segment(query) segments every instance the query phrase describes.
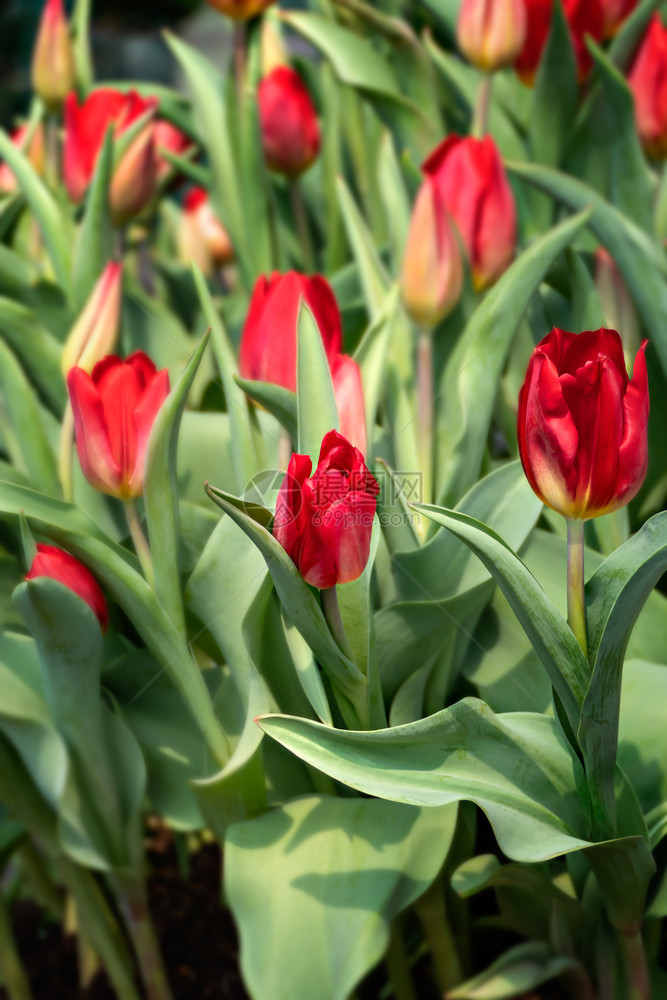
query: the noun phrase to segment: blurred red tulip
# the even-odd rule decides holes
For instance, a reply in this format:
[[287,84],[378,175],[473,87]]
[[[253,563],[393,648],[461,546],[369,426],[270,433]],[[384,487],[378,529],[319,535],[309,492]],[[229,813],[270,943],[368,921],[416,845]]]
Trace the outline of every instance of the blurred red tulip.
[[103,632],[108,628],[108,608],[100,587],[95,578],[85,565],[68,553],[56,547],[47,544],[37,543],[37,552],[25,580],[31,580],[41,577],[46,577],[56,580],[71,590],[86,602],[97,617]]
[[650,157],[660,160],[667,158],[667,29],[663,25],[659,15],[655,13],[634,60],[628,79],[635,101],[635,117],[640,138],[645,151]]
[[459,12],[457,24],[457,39],[460,50],[470,62],[483,71],[491,72],[509,65],[517,58],[525,42],[527,22],[524,0],[463,0]]
[[69,32],[69,27],[62,0],[46,0],[41,18],[32,60],[32,81],[35,92],[50,110],[59,110],[66,96],[74,88],[76,80],[74,54]]
[[[38,175],[43,176],[45,169],[44,133],[41,124],[35,131],[28,148],[25,148],[25,143],[29,129],[29,125],[22,125],[11,134],[11,142],[23,151],[31,163]],[[7,164],[3,162],[0,165],[0,194],[13,194],[17,188],[17,182],[13,173]]]
[[320,146],[320,133],[315,109],[308,91],[301,77],[288,66],[278,66],[261,80],[258,90],[259,113],[264,153],[268,166],[273,170],[289,177],[296,177],[308,168],[317,157]]
[[331,364],[331,372],[335,399],[339,417],[340,433],[366,456],[367,449],[366,417],[361,372],[358,363],[348,355],[340,354],[334,358]]
[[[587,35],[599,42],[603,36],[603,17],[602,0],[564,0],[564,7],[576,58],[579,80],[583,80],[591,68],[593,61],[587,48],[585,39]],[[550,31],[553,9],[553,0],[524,0],[527,16],[527,32],[525,44],[515,63],[515,67],[523,82],[531,86],[534,82],[545,45]]]
[[638,5],[639,0],[601,0],[604,21],[603,32],[603,37],[608,38],[613,36],[618,30],[623,22]]
[[306,582],[321,589],[353,581],[360,576],[368,562],[373,522],[379,490],[377,482],[365,465],[361,452],[333,429],[323,438],[317,469],[311,478],[312,462],[308,456],[293,454],[277,499],[273,533],[295,563]]
[[169,378],[167,370],[156,371],[155,365],[143,352],[138,351],[124,361],[111,354],[96,364],[91,375],[78,366],[70,370],[67,381],[75,422],[77,451],[84,474],[90,483],[100,491],[122,499],[136,498],[143,493],[145,460],[149,437],[158,412],[169,392]]
[[605,329],[575,334],[555,328],[541,341],[533,352],[519,397],[518,424],[519,451],[524,470],[532,488],[543,502],[566,517],[586,520],[615,510],[627,504],[637,493],[646,475],[649,401],[644,341],[635,358],[632,379],[628,379],[621,338],[616,331]]
[[[157,158],[157,178],[158,184],[177,169],[161,154],[166,151],[172,154],[182,156],[194,147],[193,141],[183,132],[170,122],[163,120],[155,122],[153,131]],[[175,179],[179,179],[177,174]]]
[[227,232],[215,213],[211,204],[208,193],[204,188],[196,187],[188,192],[183,201],[183,218],[180,235],[181,254],[185,263],[190,259],[194,259],[205,274],[210,274],[214,267],[224,266],[234,260],[234,250]]
[[470,263],[473,285],[477,291],[483,290],[495,282],[511,263],[515,253],[517,224],[514,197],[498,150],[490,135],[480,139],[450,136],[431,154],[422,166],[423,173],[432,180],[441,203],[450,214],[457,226]]
[[262,12],[276,2],[276,0],[206,0],[210,5],[220,12],[234,20],[246,20],[251,18]]

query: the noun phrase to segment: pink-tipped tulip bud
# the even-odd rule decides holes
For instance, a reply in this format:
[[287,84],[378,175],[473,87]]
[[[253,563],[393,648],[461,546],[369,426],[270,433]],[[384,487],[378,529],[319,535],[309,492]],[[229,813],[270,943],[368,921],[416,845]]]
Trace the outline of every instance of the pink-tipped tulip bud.
[[90,373],[97,362],[113,351],[119,333],[122,299],[122,284],[123,264],[115,262],[110,262],[96,284],[84,308],[67,338],[61,359],[61,368],[65,378],[75,365]]
[[77,451],[84,475],[97,490],[124,500],[135,498],[143,494],[145,465],[148,442],[155,419],[169,392],[169,378],[167,370],[157,371],[152,360],[140,350],[124,361],[112,354],[98,362],[90,375],[79,366],[70,370],[67,381],[75,424]]
[[457,37],[459,48],[469,61],[483,71],[492,72],[507,66],[514,62],[524,45],[527,28],[527,20],[524,0],[463,0],[459,12],[457,27]]
[[646,475],[648,452],[647,441],[649,401],[644,341],[635,357],[632,378],[628,379],[621,338],[615,330],[603,329],[576,334],[554,329],[537,346],[533,352],[519,397],[518,422],[519,451],[524,470],[533,490],[542,501],[565,517],[584,520],[600,516],[625,506],[637,493]]
[[33,55],[32,68],[32,81],[35,92],[50,110],[57,110],[61,107],[66,96],[74,87],[76,78],[74,56],[67,20],[62,0],[46,0],[43,10]]
[[463,278],[463,268],[458,242],[453,230],[451,218],[444,203],[439,186],[427,171],[424,181],[418,193],[412,214],[403,264],[402,277],[402,290],[404,303],[413,321],[424,329],[432,329],[453,310],[460,296]]
[[216,10],[234,20],[247,20],[261,13],[277,1],[275,0],[206,0]]
[[[41,124],[35,131],[29,145],[26,144],[29,128],[26,124],[13,131],[11,138],[12,143],[23,151],[38,175],[43,176],[45,171],[44,131]],[[7,164],[3,162],[0,166],[0,195],[13,194],[18,188],[16,178]]]
[[215,267],[222,267],[232,262],[234,258],[234,249],[226,229],[215,213],[206,190],[198,187],[190,190],[185,197],[183,203],[183,214],[179,236],[180,253],[183,261],[194,260],[205,274],[210,274]]
[[663,25],[657,12],[653,17],[635,58],[628,79],[635,100],[635,119],[640,139],[647,156],[657,160],[667,159],[667,29]]
[[603,15],[603,37],[608,38],[613,37],[626,19],[638,4],[639,0],[601,0]]
[[362,380],[359,366],[353,358],[347,355],[340,354],[330,364],[335,400],[339,417],[340,433],[365,456],[367,452],[366,418]]
[[288,66],[279,66],[261,80],[258,90],[259,114],[264,154],[269,168],[288,177],[296,177],[310,167],[318,155],[320,147],[320,132],[315,109],[309,93],[301,77]]
[[[597,42],[602,40],[604,22],[602,6],[602,0],[564,0],[564,9],[576,58],[579,82],[584,80],[593,64],[593,60],[585,40],[589,36]],[[526,85],[533,86],[544,50],[550,31],[553,12],[553,0],[524,0],[527,17],[527,29],[525,43],[515,63],[515,70]]]
[[469,261],[473,285],[476,291],[482,291],[494,283],[505,271],[513,259],[516,247],[517,227],[515,201],[500,154],[492,138],[488,135],[483,138],[449,136],[425,161],[422,170],[432,181],[437,190],[439,204],[443,205],[456,224]]
[[87,603],[96,616],[104,633],[108,626],[108,609],[105,599],[97,581],[85,565],[68,553],[54,546],[38,543],[36,547],[37,552],[25,580],[31,580],[41,577],[54,579],[71,590]]
[[366,467],[362,453],[336,431],[332,429],[323,439],[316,471],[311,477],[312,463],[307,455],[293,454],[277,498],[273,534],[293,560],[306,582],[315,587],[325,589],[357,579],[363,571],[369,559],[373,521],[379,490],[377,481]]

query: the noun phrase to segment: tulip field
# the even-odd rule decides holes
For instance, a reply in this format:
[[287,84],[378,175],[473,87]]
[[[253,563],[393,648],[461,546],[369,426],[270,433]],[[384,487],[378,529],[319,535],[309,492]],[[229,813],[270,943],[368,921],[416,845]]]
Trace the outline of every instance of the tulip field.
[[[165,30],[142,29],[165,57],[166,78],[107,76],[99,68],[99,35],[111,22],[96,0],[39,0],[26,65],[26,89],[0,127],[0,1000],[667,1000],[667,2],[659,0],[193,0]],[[114,21],[148,9],[139,0]]]

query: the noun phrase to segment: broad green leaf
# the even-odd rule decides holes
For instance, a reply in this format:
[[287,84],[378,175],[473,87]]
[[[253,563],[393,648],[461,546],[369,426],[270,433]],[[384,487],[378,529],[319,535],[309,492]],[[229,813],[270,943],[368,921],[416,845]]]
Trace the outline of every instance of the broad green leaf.
[[409,195],[403,178],[392,135],[389,131],[385,131],[382,137],[378,167],[378,181],[386,212],[393,256],[394,273],[398,273],[401,268],[406,245],[411,213],[411,205]]
[[202,308],[211,329],[211,343],[222,381],[232,436],[232,455],[236,477],[236,492],[241,493],[252,476],[257,470],[257,465],[251,423],[244,391],[236,382],[237,364],[232,346],[222,318],[214,303],[206,282],[198,267],[193,263],[192,268],[195,283]]
[[553,719],[528,712],[495,716],[484,703],[468,697],[445,710],[409,725],[368,733],[334,730],[317,723],[286,716],[266,716],[257,721],[264,731],[302,759],[340,781],[372,796],[423,806],[437,806],[464,799],[476,802],[489,818],[502,851],[515,860],[536,861],[588,846],[588,812],[583,771]]
[[313,314],[302,298],[297,320],[297,402],[298,424],[298,449],[300,454],[310,455],[314,470],[317,466],[323,437],[333,429],[338,430],[339,422],[330,369],[324,346],[324,342]]
[[0,331],[3,337],[21,362],[26,372],[33,380],[53,410],[60,416],[66,400],[67,394],[60,366],[61,346],[29,309],[12,299],[0,297]]
[[645,813],[658,808],[662,802],[667,801],[667,775],[661,764],[667,754],[667,732],[664,723],[663,701],[667,695],[667,665],[636,659],[627,659],[623,669],[617,757],[618,762],[636,793]]
[[90,46],[90,24],[92,0],[75,0],[71,21],[74,47],[74,55],[77,83],[86,96],[92,85],[94,76]]
[[571,726],[575,732],[579,721],[579,714],[589,680],[588,664],[570,628],[524,564],[496,533],[475,519],[463,514],[421,504],[415,506],[423,513],[451,531],[471,548],[484,564],[502,590],[539,656],[564,707]]
[[447,1000],[510,1000],[564,974],[580,967],[576,959],[568,956],[554,956],[548,944],[540,941],[530,941],[512,947],[482,972],[451,990],[447,994]]
[[179,541],[179,517],[176,458],[180,423],[188,395],[208,342],[208,335],[204,335],[183,374],[161,407],[152,428],[147,448],[144,499],[155,578],[154,583],[156,595],[184,639],[186,635],[177,556]]
[[583,703],[578,739],[583,751],[590,783],[613,832],[614,814],[614,777],[617,749],[623,663],[631,632],[642,609],[653,589],[667,568],[667,513],[662,512],[651,519],[632,538],[608,557],[587,583],[587,622],[590,638],[590,657],[593,664],[593,674]]
[[262,406],[276,418],[289,435],[292,440],[296,442],[298,435],[297,422],[297,408],[296,393],[281,386],[266,382],[245,380],[235,375],[234,380],[249,397]]
[[487,886],[490,877],[500,869],[501,865],[495,854],[484,854],[475,856],[460,864],[451,877],[451,885],[455,892],[464,898],[475,894]]
[[[240,99],[239,126],[241,141],[239,172],[245,225],[248,233],[252,233],[251,249],[254,272],[253,277],[273,271],[275,266],[268,195],[268,172],[265,162],[262,140],[258,99],[258,85],[262,74],[261,65],[261,31],[249,31],[247,38],[247,57],[244,86]],[[236,91],[236,86],[232,87],[230,77],[226,86],[230,95]]]
[[421,809],[379,801],[318,796],[299,799],[258,819],[231,827],[225,842],[225,892],[241,936],[241,965],[245,982],[254,1000],[312,1000],[315,995],[332,1000],[345,1000],[363,976],[379,961],[387,948],[392,919],[427,890],[444,862],[454,834],[457,808]]
[[82,309],[107,263],[113,256],[115,235],[110,212],[109,195],[112,173],[113,147],[113,130],[108,129],[101,149],[96,162],[93,178],[88,193],[82,222],[75,243],[73,267],[74,294],[77,311]]
[[667,282],[665,278],[667,262],[661,249],[650,241],[643,231],[591,188],[577,179],[546,167],[522,163],[512,163],[507,165],[514,175],[534,185],[574,210],[592,208],[588,226],[613,257],[619,268],[651,338],[651,342],[659,355],[663,370],[667,372]]
[[59,283],[69,298],[71,292],[70,263],[71,236],[69,220],[60,210],[57,204],[30,162],[24,154],[11,140],[7,133],[0,129],[0,159],[5,161],[17,179],[20,188],[33,213],[42,233],[49,256]]
[[5,443],[14,464],[27,474],[33,484],[46,493],[58,495],[60,491],[55,457],[46,433],[43,415],[34,392],[16,358],[4,342],[0,341],[0,388],[3,394],[9,425],[5,430]]
[[438,495],[441,503],[450,505],[457,502],[478,477],[487,441],[497,385],[512,341],[520,321],[551,264],[576,236],[589,217],[590,212],[586,211],[565,221],[539,239],[522,254],[483,298],[449,355],[438,384],[436,443]]
[[283,621],[286,641],[291,654],[292,665],[296,670],[300,684],[314,712],[324,724],[332,726],[333,722],[330,708],[318,666],[310,648],[295,626]]
[[392,340],[404,320],[399,304],[400,288],[396,284],[389,293],[385,305],[375,320],[369,327],[356,349],[354,357],[359,365],[361,372],[367,428],[367,441],[372,442],[376,418],[382,395],[387,361]]
[[579,97],[576,62],[570,33],[562,3],[554,3],[549,36],[539,64],[531,109],[529,134],[531,149],[537,161],[554,166],[560,163],[573,124]]
[[645,34],[651,14],[660,6],[661,0],[641,0],[623,23],[609,48],[609,57],[621,72],[627,72],[634,57],[638,46]]
[[642,923],[648,884],[656,870],[656,865],[650,850],[647,839],[643,836],[627,836],[619,839],[593,845],[585,850],[585,856],[595,873],[600,893],[604,900],[607,917],[614,928],[619,932],[631,935],[637,933]]
[[373,320],[383,307],[390,284],[390,278],[379,256],[372,234],[369,230],[343,178],[339,177],[337,181],[338,196],[349,242],[358,266],[368,312]]

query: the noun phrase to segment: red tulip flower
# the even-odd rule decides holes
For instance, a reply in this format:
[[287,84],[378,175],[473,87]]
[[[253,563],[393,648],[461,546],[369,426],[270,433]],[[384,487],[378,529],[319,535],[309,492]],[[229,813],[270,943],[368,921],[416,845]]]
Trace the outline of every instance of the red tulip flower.
[[273,534],[291,557],[306,582],[321,589],[326,589],[355,580],[360,576],[368,562],[373,522],[379,490],[378,483],[366,467],[361,452],[340,434],[333,429],[323,438],[317,469],[311,477],[312,462],[308,456],[293,453],[277,499]]
[[[78,202],[82,200],[91,181],[107,129],[112,125],[116,139],[139,119],[148,113],[156,111],[158,103],[156,98],[143,98],[135,92],[122,93],[109,88],[101,88],[92,92],[80,106],[76,94],[69,93],[65,102],[64,181],[72,201]],[[111,210],[117,225],[123,224],[145,207],[155,194],[158,166],[155,145],[154,123],[150,120],[125,152],[113,175],[110,192]]]
[[441,203],[457,225],[470,262],[473,284],[476,290],[483,290],[495,282],[511,263],[515,253],[517,224],[514,197],[498,150],[490,135],[482,139],[457,137],[453,135],[444,140],[423,164],[422,171],[434,184]]
[[175,169],[162,153],[166,151],[172,154],[182,156],[195,146],[190,137],[168,121],[160,120],[155,123],[153,130],[157,162],[157,181],[161,182],[164,178],[169,176]]
[[71,368],[67,381],[74,417],[77,449],[83,472],[90,483],[98,490],[124,500],[138,497],[143,493],[145,464],[148,441],[157,414],[169,392],[169,378],[167,370],[156,371],[155,365],[143,352],[138,351],[124,361],[111,354],[96,364],[91,374],[78,367]]
[[43,9],[33,55],[32,70],[33,89],[50,110],[59,110],[68,92],[74,87],[76,79],[74,52],[70,37],[68,21],[62,0],[46,0]]
[[340,433],[364,455],[367,451],[366,419],[362,381],[360,368],[356,361],[348,355],[341,354],[336,356],[331,364],[331,372],[335,399],[339,417]]
[[274,3],[276,0],[208,0],[208,3],[215,9],[234,20],[246,20],[251,18],[262,12]]
[[308,168],[317,157],[320,146],[320,133],[315,109],[305,84],[299,75],[289,67],[283,65],[277,67],[261,80],[258,90],[259,114],[264,154],[269,168],[288,177],[296,177]]
[[638,5],[639,0],[601,0],[603,12],[603,37],[608,38],[616,34],[623,22]]
[[640,138],[646,153],[652,158],[661,160],[667,158],[667,30],[662,23],[660,17],[656,12],[653,17],[633,63],[628,79],[635,101],[635,117]]
[[[576,58],[579,81],[583,80],[594,62],[587,48],[585,38],[589,35],[598,42],[602,40],[604,23],[602,0],[564,0],[564,7]],[[534,82],[551,27],[553,8],[553,0],[524,0],[527,16],[527,28],[526,41],[515,63],[515,67],[523,82],[531,86]]]
[[644,341],[635,358],[632,379],[627,375],[621,339],[617,331],[604,329],[576,334],[554,329],[534,349],[519,397],[518,424],[519,451],[524,470],[532,488],[544,503],[568,518],[585,520],[619,509],[633,498],[643,482],[647,467],[647,436],[649,401]]
[[98,583],[87,567],[70,554],[54,546],[37,543],[37,553],[25,579],[30,580],[42,577],[47,577],[58,581],[82,598],[96,615],[103,632],[108,628],[108,610],[106,602]]
[[457,25],[457,40],[460,49],[469,61],[483,71],[492,72],[509,65],[516,59],[524,44],[527,30],[527,20],[524,0],[463,0],[459,10]]

